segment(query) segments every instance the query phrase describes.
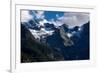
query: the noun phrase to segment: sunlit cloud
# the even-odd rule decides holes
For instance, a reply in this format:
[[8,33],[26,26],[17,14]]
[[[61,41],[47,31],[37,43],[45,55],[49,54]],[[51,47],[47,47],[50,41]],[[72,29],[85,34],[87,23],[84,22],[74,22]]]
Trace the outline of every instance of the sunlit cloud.
[[[58,11],[56,15],[55,13],[55,18],[50,18],[52,19],[48,20],[48,17],[45,16],[45,11],[37,10],[34,11],[33,9],[32,14],[29,14],[29,11],[25,10],[23,11],[21,11],[21,22],[27,22],[32,19],[32,20],[36,19],[40,19],[38,21],[42,26],[45,22],[46,23],[54,24],[54,26],[58,27],[64,24],[68,25],[69,28],[72,28],[76,26],[81,26],[89,21],[89,13],[79,12],[66,12],[61,16],[60,17]],[[53,14],[49,15],[52,16],[52,15]],[[56,21],[55,19],[56,17]]]
[[44,19],[45,15],[44,17],[44,11],[35,11],[36,18],[39,19]]
[[33,18],[33,16],[29,14],[29,11],[25,10],[23,11],[21,11],[21,22],[29,22],[27,21]]
[[77,26],[81,26],[89,21],[89,13],[80,13],[76,12],[78,13],[74,12],[67,12],[66,14],[65,12],[63,16],[58,18],[58,20],[62,22],[62,23],[67,25],[71,28]]

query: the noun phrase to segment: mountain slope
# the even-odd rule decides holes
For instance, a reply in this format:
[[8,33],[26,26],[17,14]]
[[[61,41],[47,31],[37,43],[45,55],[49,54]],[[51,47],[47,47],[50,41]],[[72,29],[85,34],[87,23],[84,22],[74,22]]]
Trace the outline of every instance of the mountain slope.
[[35,39],[29,30],[22,24],[21,25],[21,61],[22,63],[27,62],[34,62],[49,61],[54,61],[59,60],[57,61],[61,60],[65,60],[64,59],[60,51],[54,48],[52,48],[46,45],[40,43],[39,41],[35,40]]
[[[87,22],[89,23],[83,24],[83,26],[79,27],[77,26],[71,29],[70,29],[66,27],[64,26],[66,25],[61,26],[61,28],[60,29],[56,29],[54,34],[50,36],[49,35],[46,39],[48,44],[52,47],[54,47],[60,50],[62,53],[64,57],[64,60],[82,60],[89,59],[89,48],[90,50],[89,43],[89,34],[90,36],[89,31],[89,24],[91,23]],[[70,33],[73,35],[71,37],[67,37],[69,36],[66,34]]]

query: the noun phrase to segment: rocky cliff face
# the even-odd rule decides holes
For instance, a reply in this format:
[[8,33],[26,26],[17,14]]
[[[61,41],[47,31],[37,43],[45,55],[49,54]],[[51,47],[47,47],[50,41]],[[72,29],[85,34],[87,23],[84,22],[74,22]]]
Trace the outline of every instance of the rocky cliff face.
[[61,27],[60,30],[60,35],[63,40],[63,41],[64,46],[68,47],[66,46],[72,46],[74,44],[72,40],[68,37],[68,33],[66,32],[65,31],[63,27]]
[[51,48],[51,47],[44,44],[42,44],[34,38],[34,37],[28,29],[22,24],[21,25],[21,61],[22,63],[29,62],[35,62],[50,61],[54,61],[59,60],[57,61],[62,60],[64,60],[64,58],[59,50],[55,49],[56,48]]
[[[89,59],[89,47],[90,49],[89,44],[89,23],[87,23],[80,27],[77,26],[71,29],[68,28],[67,25],[63,25],[58,28],[56,28],[52,25],[48,23],[47,24],[43,24],[46,26],[42,27],[45,30],[41,30],[40,31],[41,27],[36,27],[38,28],[36,29],[27,27],[25,24],[21,24],[21,61],[22,63],[29,62],[36,62],[53,61],[70,60],[80,60]],[[37,30],[34,32],[30,31],[30,29],[33,30]],[[36,39],[38,35],[39,39]],[[49,32],[52,31],[54,32]]]

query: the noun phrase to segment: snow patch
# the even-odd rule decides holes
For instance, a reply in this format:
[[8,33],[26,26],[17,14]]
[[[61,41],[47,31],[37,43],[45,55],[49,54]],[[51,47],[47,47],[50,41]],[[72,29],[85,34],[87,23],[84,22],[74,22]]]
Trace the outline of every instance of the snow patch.
[[32,34],[35,38],[36,39],[38,39],[41,40],[39,39],[44,38],[53,34],[54,31],[53,30],[47,31],[43,28],[42,28],[39,30],[29,29]]

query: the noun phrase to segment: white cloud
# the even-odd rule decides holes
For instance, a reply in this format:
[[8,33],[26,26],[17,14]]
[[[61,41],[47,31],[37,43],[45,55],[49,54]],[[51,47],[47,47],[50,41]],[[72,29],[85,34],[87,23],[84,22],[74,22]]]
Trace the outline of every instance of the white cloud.
[[36,18],[39,19],[44,19],[45,15],[44,17],[44,11],[35,11]]
[[57,20],[56,23],[56,27],[58,27],[64,24],[62,22]]
[[60,21],[58,20],[55,21],[54,19],[50,19],[52,20],[48,21],[49,23],[54,24],[55,27],[59,27],[60,26],[64,24]]
[[69,25],[69,28],[71,28],[75,26],[80,26],[88,22],[89,20],[89,14],[87,13],[80,13],[76,12],[78,13],[74,12],[68,12],[64,14],[64,16],[58,18],[58,19],[61,23]]
[[64,24],[68,25],[70,29],[71,28],[72,28],[76,26],[80,26],[88,22],[89,20],[89,13],[75,12],[68,12],[64,13],[64,15],[60,17],[58,14],[56,14],[57,20],[52,19],[49,21],[46,19],[45,18],[44,11],[32,11],[33,13],[33,15],[29,14],[29,11],[26,10],[25,12],[25,10],[21,12],[21,22],[26,22],[30,20],[31,19],[36,17],[37,19],[41,19],[39,21],[40,25],[44,25],[44,23],[47,23],[54,24],[55,27],[58,27]]
[[34,17],[28,13],[30,12],[26,10],[22,11],[21,12],[21,22],[26,22]]
[[42,26],[44,26],[44,23],[48,23],[49,22],[45,19],[44,19],[40,21],[39,20],[39,24]]

